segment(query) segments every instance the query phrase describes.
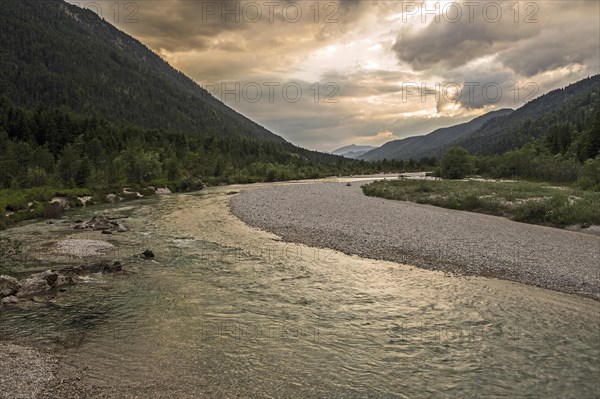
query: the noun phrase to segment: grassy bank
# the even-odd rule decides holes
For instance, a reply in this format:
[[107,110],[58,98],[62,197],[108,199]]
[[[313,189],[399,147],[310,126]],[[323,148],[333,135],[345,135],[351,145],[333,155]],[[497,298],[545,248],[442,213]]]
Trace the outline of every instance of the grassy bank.
[[393,181],[379,181],[363,186],[363,191],[366,195],[433,205],[446,208],[503,216],[521,222],[559,227],[576,224],[585,227],[592,225],[600,225],[600,192],[583,190],[566,186],[556,186],[544,183],[521,181],[493,181],[431,180],[397,180]]
[[109,202],[108,194],[116,194],[124,200],[138,199],[136,191],[145,196],[154,195],[154,191],[146,187],[129,186],[133,193],[124,193],[122,187],[86,188],[68,188],[40,187],[24,189],[0,189],[0,208],[3,212],[0,216],[0,231],[20,221],[42,218],[55,218],[61,216],[65,208],[62,204],[49,202],[55,197],[59,197],[65,201],[69,208],[75,208],[85,206],[81,199],[87,198],[87,205],[91,205]]

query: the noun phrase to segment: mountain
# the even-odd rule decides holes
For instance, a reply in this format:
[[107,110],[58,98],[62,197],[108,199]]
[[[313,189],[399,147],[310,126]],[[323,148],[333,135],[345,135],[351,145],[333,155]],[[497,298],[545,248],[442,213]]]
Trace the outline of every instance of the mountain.
[[0,71],[0,94],[6,95],[15,105],[32,108],[40,104],[50,107],[65,105],[80,115],[95,115],[120,124],[131,124],[150,129],[161,129],[199,135],[242,135],[256,139],[283,143],[284,139],[274,134],[223,104],[189,78],[173,68],[136,39],[119,30],[90,11],[68,4],[61,0],[1,0],[0,5]]
[[426,157],[437,156],[452,145],[475,131],[491,120],[509,115],[514,111],[510,109],[501,109],[476,118],[469,122],[449,127],[438,129],[431,133],[423,136],[415,136],[389,142],[378,148],[366,153],[358,158],[371,161],[396,159],[400,160],[419,159]]
[[585,123],[600,107],[600,74],[579,81],[561,89],[554,90],[531,101],[510,114],[500,118],[493,119],[472,133],[453,143],[466,149],[472,153],[486,155],[498,154],[521,147],[526,144],[545,137],[555,126],[568,124],[572,129],[580,131],[584,128]]
[[[205,184],[240,183],[313,178],[380,171],[383,166],[362,163],[335,155],[316,152],[295,146],[224,105],[187,77],[174,69],[142,44],[104,21],[95,14],[59,0],[1,0],[0,5],[0,142],[0,189],[16,193],[1,198],[0,210],[24,212],[11,217],[13,221],[41,215],[44,201],[62,190],[78,189],[94,197],[93,203],[104,201],[108,193],[120,192],[125,187],[154,185],[169,186],[174,192],[202,188]],[[30,203],[39,204],[34,212],[28,213]],[[5,221],[4,212],[0,217],[0,229]]]
[[428,157],[439,157],[452,146],[460,146],[475,154],[490,155],[503,153],[545,137],[559,125],[567,125],[580,132],[593,113],[600,108],[600,75],[594,75],[561,89],[554,90],[533,100],[516,110],[504,109],[491,112],[466,123],[446,128],[439,129],[425,136],[418,136],[392,141],[359,157],[364,160],[373,161],[385,159],[416,160]]
[[332,154],[337,155],[343,156],[347,158],[356,159],[362,155],[378,147],[370,146],[358,146],[353,144],[351,145],[345,146],[332,151]]

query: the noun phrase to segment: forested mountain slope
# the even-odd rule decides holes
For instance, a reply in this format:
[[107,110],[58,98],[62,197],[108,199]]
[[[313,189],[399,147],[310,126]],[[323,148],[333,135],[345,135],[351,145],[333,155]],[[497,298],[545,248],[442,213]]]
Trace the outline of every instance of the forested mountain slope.
[[1,0],[0,7],[0,94],[6,95],[15,105],[33,108],[39,103],[50,107],[64,105],[81,115],[97,115],[113,122],[134,124],[141,127],[204,135],[243,135],[261,140],[280,142],[284,140],[224,105],[193,81],[170,66],[140,42],[117,29],[91,12],[66,3],[61,0]]

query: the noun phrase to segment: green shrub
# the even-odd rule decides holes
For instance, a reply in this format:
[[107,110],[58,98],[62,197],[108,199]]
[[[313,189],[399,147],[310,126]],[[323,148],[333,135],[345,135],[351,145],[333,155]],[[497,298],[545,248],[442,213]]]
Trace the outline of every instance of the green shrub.
[[515,213],[514,220],[522,222],[543,224],[548,222],[549,216],[552,210],[552,206],[550,204],[546,199],[541,201],[528,201],[517,208]]
[[579,176],[577,182],[578,186],[585,190],[591,190],[600,191],[600,156],[595,157],[597,158],[587,160],[584,165],[580,171]]
[[460,147],[456,147],[448,150],[443,156],[440,163],[440,173],[442,178],[451,179],[461,179],[472,173],[472,169],[473,169],[471,161],[468,151]]
[[469,194],[463,198],[462,199],[462,203],[461,205],[462,209],[467,210],[472,210],[481,209],[482,207],[482,202],[478,196],[473,194]]

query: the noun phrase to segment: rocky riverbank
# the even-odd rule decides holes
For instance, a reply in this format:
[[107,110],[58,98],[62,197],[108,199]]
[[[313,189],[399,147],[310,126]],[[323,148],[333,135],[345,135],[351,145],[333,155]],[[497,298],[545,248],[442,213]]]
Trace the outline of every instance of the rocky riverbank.
[[368,197],[363,194],[359,184],[348,185],[343,183],[318,183],[274,186],[262,189],[247,189],[231,200],[231,211],[252,226],[275,233],[286,241],[297,242],[312,246],[329,248],[368,258],[385,260],[466,275],[475,275],[509,280],[593,298],[600,299],[600,271],[598,267],[600,256],[600,238],[592,235],[515,222],[499,217],[452,210],[426,205]]

